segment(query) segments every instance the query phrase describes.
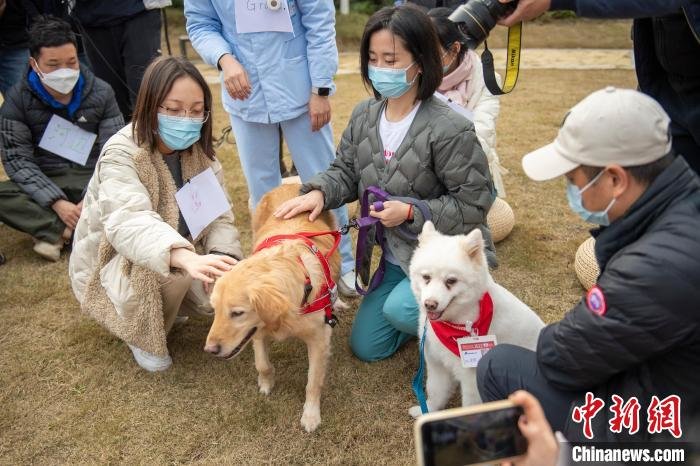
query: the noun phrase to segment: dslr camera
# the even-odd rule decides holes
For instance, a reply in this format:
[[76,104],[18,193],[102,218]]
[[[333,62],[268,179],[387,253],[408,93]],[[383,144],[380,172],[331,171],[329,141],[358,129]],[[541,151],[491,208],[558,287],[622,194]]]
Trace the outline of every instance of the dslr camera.
[[469,49],[475,49],[486,39],[490,32],[496,25],[499,20],[507,16],[513,12],[517,5],[517,0],[507,3],[502,3],[498,0],[470,0],[461,5],[456,8],[449,18],[453,22],[457,24],[461,32],[466,36]]

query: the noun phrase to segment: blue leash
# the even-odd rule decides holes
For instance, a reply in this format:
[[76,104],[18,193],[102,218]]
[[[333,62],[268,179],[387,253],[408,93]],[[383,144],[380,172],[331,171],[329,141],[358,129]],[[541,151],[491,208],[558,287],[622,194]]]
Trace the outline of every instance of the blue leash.
[[419,365],[418,370],[412,382],[412,388],[414,393],[420,404],[422,414],[428,413],[428,409],[426,399],[423,382],[424,378],[424,345],[428,322],[426,318],[422,337],[419,346]]

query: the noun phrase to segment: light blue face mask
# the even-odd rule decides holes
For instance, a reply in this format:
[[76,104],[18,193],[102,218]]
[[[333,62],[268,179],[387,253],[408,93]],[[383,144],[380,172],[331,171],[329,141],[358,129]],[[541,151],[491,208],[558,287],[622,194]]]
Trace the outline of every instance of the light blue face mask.
[[600,178],[606,170],[603,170],[581,189],[577,188],[574,184],[567,180],[567,196],[570,208],[581,217],[585,221],[603,226],[607,226],[611,223],[607,214],[617,200],[613,198],[604,211],[593,212],[586,209],[582,203],[582,194]]
[[169,116],[158,112],[159,134],[161,139],[166,146],[174,150],[183,150],[189,148],[201,138],[201,130],[204,123],[203,119],[198,119]]
[[374,88],[385,98],[397,98],[402,96],[411,88],[418,76],[418,73],[411,82],[407,82],[406,72],[416,63],[414,62],[407,67],[402,69],[386,68],[380,68],[370,65],[368,68],[368,76]]

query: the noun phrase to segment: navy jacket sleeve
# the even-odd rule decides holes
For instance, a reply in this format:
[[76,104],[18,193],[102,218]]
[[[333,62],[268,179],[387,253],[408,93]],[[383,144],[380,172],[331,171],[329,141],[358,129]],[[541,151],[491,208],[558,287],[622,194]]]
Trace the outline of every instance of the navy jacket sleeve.
[[[623,372],[649,358],[692,337],[697,328],[688,322],[687,316],[693,315],[699,294],[689,275],[680,277],[679,269],[671,266],[664,261],[634,253],[625,255],[610,263],[600,278],[598,284],[605,297],[607,310],[602,316],[590,311],[585,299],[566,314],[562,320],[543,329],[538,340],[537,351],[538,365],[546,379],[553,385],[562,389],[586,390],[598,386],[617,373]],[[662,286],[668,280],[674,280],[674,287]]]
[[580,16],[594,18],[643,18],[655,16],[660,16],[677,12],[696,1],[697,0],[552,0],[550,10],[573,10]]

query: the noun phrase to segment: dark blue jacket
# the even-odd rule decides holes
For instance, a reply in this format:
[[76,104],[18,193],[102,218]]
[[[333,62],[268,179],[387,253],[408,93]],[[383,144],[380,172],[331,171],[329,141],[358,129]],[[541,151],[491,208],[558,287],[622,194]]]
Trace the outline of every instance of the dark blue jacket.
[[[559,389],[580,392],[590,391],[607,403],[593,420],[593,431],[596,441],[606,442],[662,440],[668,436],[647,433],[647,409],[653,394],[662,399],[671,394],[681,396],[681,420],[685,441],[691,441],[690,431],[694,420],[700,419],[700,273],[700,179],[691,171],[683,158],[679,157],[657,177],[623,217],[596,232],[595,254],[602,271],[597,281],[601,297],[596,301],[584,299],[558,322],[547,326],[540,334],[537,350],[539,370],[548,382]],[[611,397],[615,394],[627,401],[634,396],[640,402],[640,431],[634,436],[612,433],[609,428]],[[569,441],[584,441],[581,425],[573,422],[570,411],[564,433]],[[583,405],[583,393],[570,407]]]
[[688,162],[695,171],[700,173],[700,0],[552,0],[551,10],[573,10],[580,16],[596,18],[634,18],[633,31],[635,66],[640,90],[657,100],[672,119],[671,130],[674,140],[674,149],[685,156]]
[[86,0],[76,2],[74,13],[77,18],[84,27],[90,28],[115,26],[146,10],[143,0]]

